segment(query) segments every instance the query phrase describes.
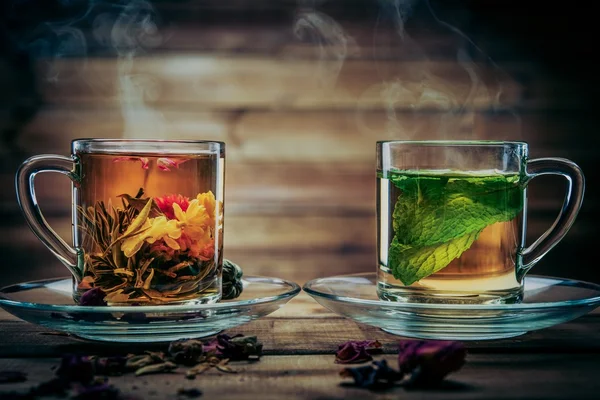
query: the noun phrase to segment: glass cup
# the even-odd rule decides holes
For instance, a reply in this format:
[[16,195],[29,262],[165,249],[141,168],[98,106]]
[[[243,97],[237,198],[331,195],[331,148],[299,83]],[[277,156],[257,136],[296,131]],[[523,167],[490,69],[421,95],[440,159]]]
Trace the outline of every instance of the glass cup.
[[[377,145],[377,291],[380,299],[397,302],[467,304],[492,303],[517,303],[522,300],[524,275],[564,237],[572,225],[581,207],[585,185],[584,176],[580,168],[570,160],[559,158],[528,159],[528,143],[492,141],[379,141]],[[527,185],[534,177],[548,174],[564,176],[569,184],[561,212],[553,225],[533,244],[525,246],[527,223]]]
[[[137,305],[213,303],[221,299],[225,149],[224,143],[211,141],[80,139],[72,141],[70,157],[55,155],[40,155],[28,158],[16,173],[17,198],[28,224],[36,235],[69,270],[73,276],[73,297],[76,303],[87,305]],[[72,204],[73,246],[68,244],[51,229],[39,209],[34,188],[34,177],[41,172],[58,172],[66,175],[72,180]]]

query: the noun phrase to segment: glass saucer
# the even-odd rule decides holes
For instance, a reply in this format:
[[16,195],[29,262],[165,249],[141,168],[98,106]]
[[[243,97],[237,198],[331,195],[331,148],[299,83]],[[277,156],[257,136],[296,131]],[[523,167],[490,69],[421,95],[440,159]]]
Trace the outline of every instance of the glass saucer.
[[552,277],[534,276],[525,276],[524,295],[523,302],[518,304],[480,304],[476,305],[438,304],[421,304],[381,301],[376,294],[376,273],[363,273],[363,274],[345,275],[315,279],[306,283],[303,289],[323,306],[336,313],[362,323],[380,328],[389,333],[402,336],[427,339],[468,340],[498,339],[518,336],[534,330],[541,329],[572,320],[585,314],[600,306],[600,285],[579,281]]
[[244,289],[240,297],[212,304],[184,305],[98,307],[82,306],[73,304],[71,278],[65,278],[28,282],[13,285],[0,289],[0,306],[10,313],[23,320],[82,338],[100,341],[123,342],[154,342],[171,341],[183,338],[196,338],[214,335],[224,330],[238,326],[272,313],[283,306],[300,292],[300,287],[295,283],[271,277],[245,276],[243,280]]

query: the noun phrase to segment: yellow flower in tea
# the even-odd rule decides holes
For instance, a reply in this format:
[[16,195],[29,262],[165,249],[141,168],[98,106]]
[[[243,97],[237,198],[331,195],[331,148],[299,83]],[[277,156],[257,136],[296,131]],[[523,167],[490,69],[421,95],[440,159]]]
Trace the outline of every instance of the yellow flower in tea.
[[178,226],[182,228],[187,235],[193,240],[197,241],[206,236],[208,229],[208,224],[210,221],[210,217],[207,212],[205,207],[199,203],[199,202],[196,198],[190,202],[186,211],[183,211],[178,203],[173,203],[173,210],[178,221]]
[[136,254],[145,242],[152,244],[161,239],[166,243],[166,245],[175,250],[181,249],[178,243],[175,239],[179,239],[182,233],[181,229],[178,225],[177,221],[173,220],[169,220],[164,216],[160,216],[155,218],[148,218],[143,224],[140,229],[140,233],[134,235],[126,238],[121,245],[121,249],[124,253],[126,257],[131,257]]
[[216,218],[216,200],[214,195],[211,190],[205,193],[198,194],[196,199],[198,200],[199,204],[203,205],[206,211],[206,212],[210,219],[208,222],[208,226],[214,227]]

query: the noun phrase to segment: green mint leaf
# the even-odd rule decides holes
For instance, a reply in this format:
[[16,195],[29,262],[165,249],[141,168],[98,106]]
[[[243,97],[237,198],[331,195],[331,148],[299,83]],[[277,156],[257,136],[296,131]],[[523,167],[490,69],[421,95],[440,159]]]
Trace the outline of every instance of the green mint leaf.
[[393,272],[394,277],[400,280],[404,285],[408,286],[427,276],[442,269],[468,249],[478,237],[480,232],[474,232],[444,243],[428,246],[414,247],[401,244],[394,237],[389,249],[389,266]]
[[431,245],[448,241],[482,229],[491,224],[502,221],[508,221],[515,217],[522,208],[522,192],[519,186],[503,176],[461,178],[442,176],[404,176],[391,180],[402,192],[397,201],[393,214],[393,228],[399,243],[407,245]]
[[[497,222],[508,221],[515,217],[521,210],[523,205],[523,198],[518,176],[494,175],[490,176],[428,175],[403,175],[391,172],[389,179],[402,192],[396,202],[392,217],[393,228],[395,233],[389,253],[388,264],[396,278],[409,285],[442,269],[468,249],[479,234],[484,228]],[[402,270],[407,268],[408,272]]]

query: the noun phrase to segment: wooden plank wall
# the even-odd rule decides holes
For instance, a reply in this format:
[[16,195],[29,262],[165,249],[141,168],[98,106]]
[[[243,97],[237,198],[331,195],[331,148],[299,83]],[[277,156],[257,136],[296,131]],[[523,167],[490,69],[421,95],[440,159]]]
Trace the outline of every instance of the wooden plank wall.
[[[536,267],[535,272],[600,282],[600,272],[578,261],[593,248],[597,216],[596,112],[590,108],[597,79],[591,73],[585,11],[573,12],[514,1],[430,1],[431,10],[424,1],[227,1],[131,2],[129,6],[91,9],[82,20],[45,30],[49,24],[7,25],[7,35],[18,40],[32,55],[25,63],[8,51],[2,61],[2,156],[0,249],[2,253],[2,283],[60,275],[67,273],[29,230],[18,210],[13,185],[15,169],[29,155],[44,153],[68,154],[70,140],[81,137],[211,139],[227,142],[225,256],[240,263],[249,274],[275,275],[302,283],[313,277],[375,270],[375,141],[385,139],[488,139],[529,141],[532,157],[554,156],[570,158],[584,168],[588,184],[583,210],[568,236]],[[549,227],[560,209],[565,186],[560,180],[543,177],[531,184],[530,199],[529,243]],[[62,176],[42,175],[38,179],[38,199],[51,225],[64,237],[70,237],[69,184]],[[44,22],[43,9],[35,21]],[[10,17],[19,20],[18,8]],[[560,30],[551,22],[561,20]]]

